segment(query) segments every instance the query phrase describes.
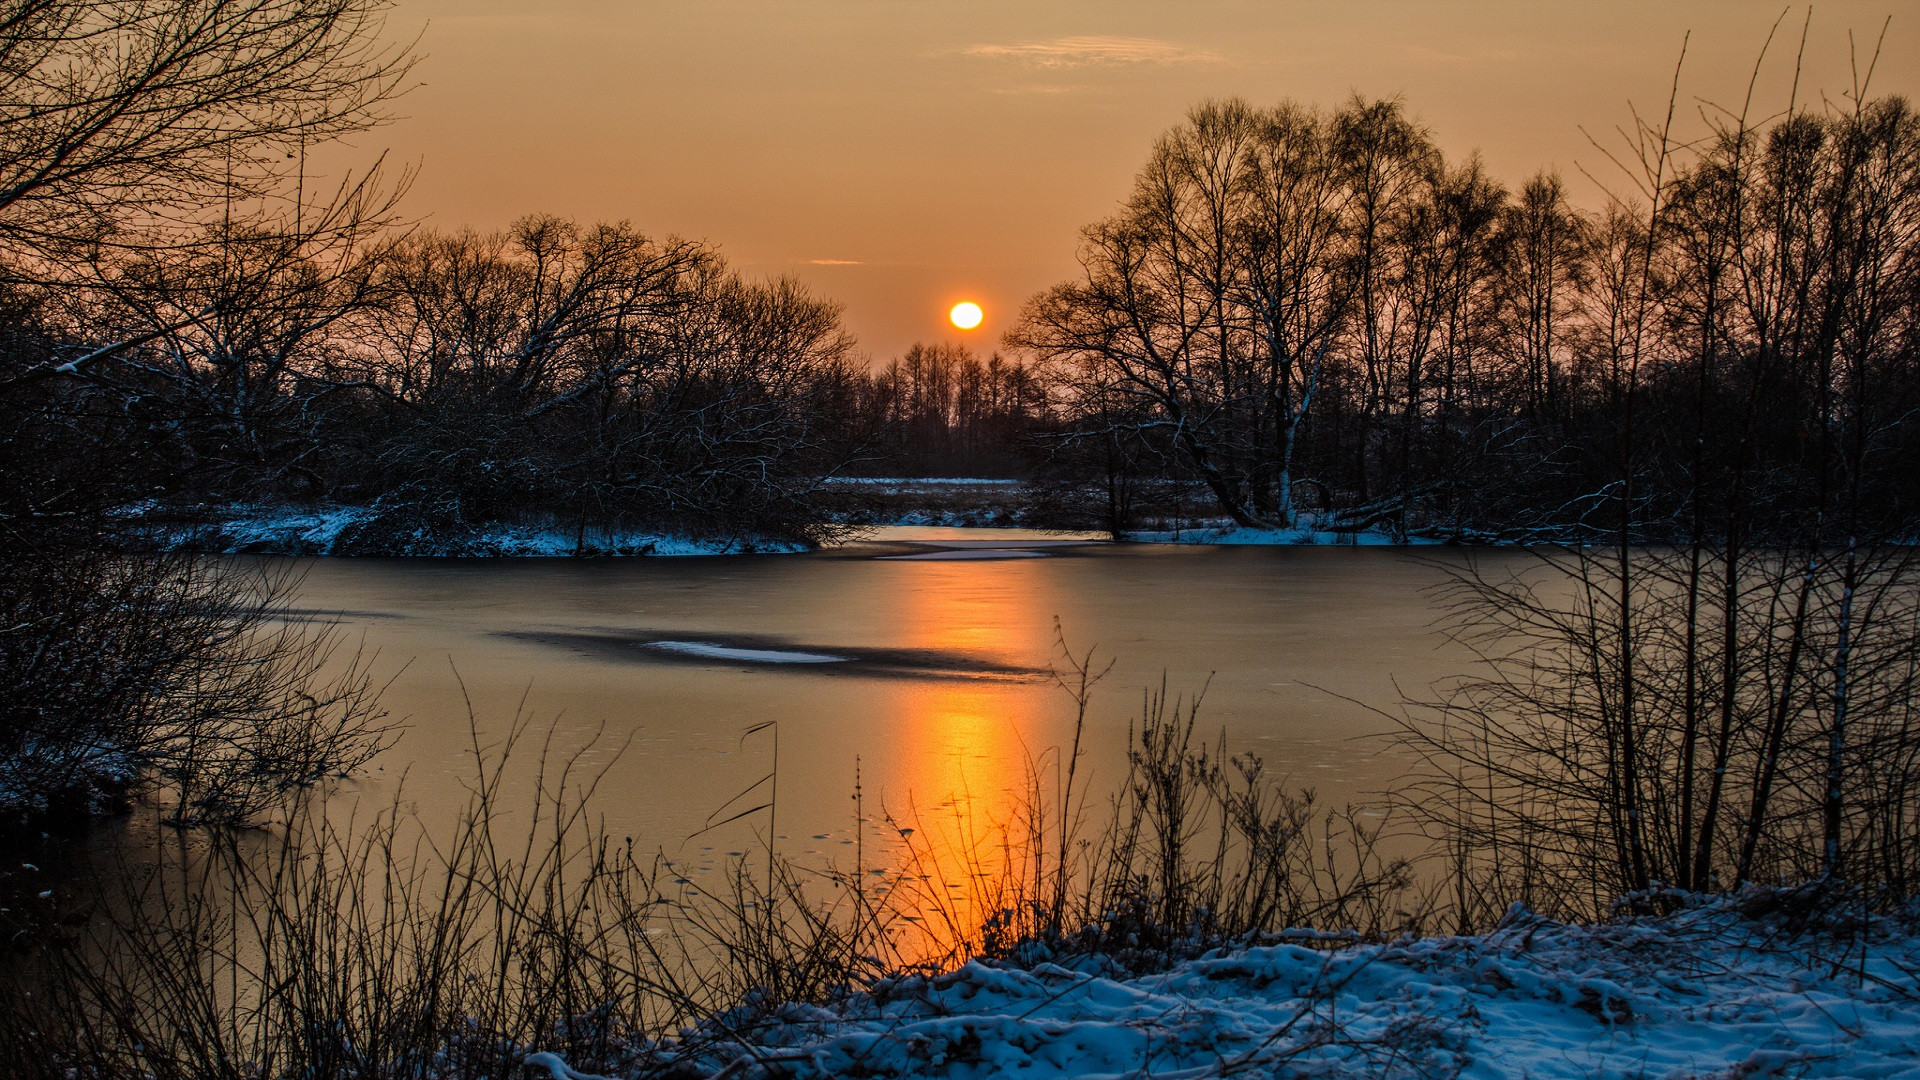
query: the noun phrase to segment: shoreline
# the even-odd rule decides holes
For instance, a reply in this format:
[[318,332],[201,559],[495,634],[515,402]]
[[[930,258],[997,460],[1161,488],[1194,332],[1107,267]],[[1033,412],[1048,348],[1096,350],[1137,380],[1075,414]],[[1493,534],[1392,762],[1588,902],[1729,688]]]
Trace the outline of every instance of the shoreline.
[[119,515],[155,550],[220,555],[369,558],[608,558],[796,554],[851,542],[918,542],[917,538],[873,535],[890,530],[963,530],[989,539],[993,534],[1018,534],[1024,539],[1052,535],[1084,542],[1158,545],[1260,547],[1430,547],[1450,542],[1421,536],[1400,541],[1382,532],[1339,532],[1306,526],[1281,530],[1255,530],[1217,523],[1110,534],[1100,529],[1042,528],[1009,522],[1001,515],[913,509],[853,522],[831,521],[828,527],[846,532],[845,537],[822,545],[758,535],[703,537],[665,530],[568,528],[552,523],[492,523],[441,530],[380,528],[381,512],[368,507],[230,504],[223,506],[183,508],[134,507]]

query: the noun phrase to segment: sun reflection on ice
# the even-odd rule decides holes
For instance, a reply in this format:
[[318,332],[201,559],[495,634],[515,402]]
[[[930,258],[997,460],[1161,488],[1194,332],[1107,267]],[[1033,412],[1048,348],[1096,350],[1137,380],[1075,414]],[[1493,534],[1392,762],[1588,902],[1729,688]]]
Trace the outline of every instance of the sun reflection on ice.
[[[1007,872],[1008,841],[1025,827],[1022,812],[1031,782],[1031,764],[1052,744],[1052,725],[1063,709],[1059,692],[1044,678],[903,681],[893,702],[889,756],[897,763],[892,787],[882,794],[885,816],[871,814],[881,829],[894,829],[890,851],[900,886],[922,906],[923,931],[933,938],[957,930],[971,934],[998,899],[997,879]],[[1045,610],[1036,559],[988,562],[926,562],[904,566],[896,589],[899,641],[911,647],[980,655],[1014,666],[1044,667],[1051,654],[1051,614]]]

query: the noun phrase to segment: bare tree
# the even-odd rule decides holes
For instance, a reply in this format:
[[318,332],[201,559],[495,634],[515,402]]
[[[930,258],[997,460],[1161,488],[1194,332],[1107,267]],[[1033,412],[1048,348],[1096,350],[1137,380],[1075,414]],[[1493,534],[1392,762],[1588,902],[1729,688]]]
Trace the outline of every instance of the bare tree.
[[1627,161],[1639,188],[1596,225],[1577,348],[1593,364],[1590,451],[1606,484],[1583,501],[1611,534],[1606,543],[1550,553],[1526,575],[1492,580],[1470,572],[1454,585],[1461,634],[1482,650],[1485,668],[1407,724],[1434,769],[1437,821],[1491,893],[1593,913],[1619,893],[1669,886],[1697,890],[1806,879],[1861,887],[1882,900],[1909,896],[1919,873],[1908,836],[1917,811],[1913,703],[1919,663],[1910,453],[1914,445],[1915,255],[1920,223],[1920,126],[1903,100],[1868,101],[1857,87],[1851,106],[1750,120],[1751,108],[1711,111],[1707,137],[1683,144],[1668,118],[1641,125]]
[[353,764],[378,738],[364,679],[324,691],[324,638],[279,626],[277,608],[240,578],[187,558],[112,552],[123,531],[111,511],[157,490],[186,462],[166,440],[216,415],[242,438],[263,442],[289,385],[357,285],[356,250],[386,200],[376,179],[346,180],[330,200],[311,199],[303,186],[306,147],[376,125],[407,77],[408,48],[380,41],[382,0],[19,0],[0,11],[0,284],[8,314],[0,350],[0,424],[10,441],[0,467],[0,671],[8,698],[0,724],[0,769],[9,775],[9,822],[82,816],[140,781],[162,775],[182,792],[182,817],[226,819],[248,816],[277,794]]
[[305,147],[366,129],[384,120],[387,107],[402,88],[411,64],[406,48],[381,42],[383,0],[18,0],[0,20],[0,95],[9,105],[0,118],[0,233],[8,247],[44,253],[115,233],[132,220],[202,222],[201,214],[230,197],[259,197],[275,190]]
[[1577,299],[1585,272],[1585,249],[1589,223],[1569,206],[1560,177],[1544,173],[1531,178],[1502,213],[1503,255],[1499,292],[1504,305],[1500,329],[1505,340],[1504,354],[1511,368],[1507,378],[1518,383],[1530,417],[1564,424],[1570,405],[1568,335],[1578,310]]
[[535,216],[497,235],[421,233],[398,243],[383,257],[374,282],[383,299],[355,318],[349,362],[361,365],[373,424],[352,441],[366,457],[349,493],[393,510],[398,531],[457,529],[523,515],[568,515],[583,543],[586,529],[648,523],[668,528],[752,532],[756,519],[767,531],[803,536],[809,528],[811,479],[828,471],[834,428],[820,417],[845,377],[850,340],[840,328],[838,307],[810,297],[793,282],[748,283],[706,246],[674,238],[652,240],[625,223],[585,229],[556,218]]
[[[1261,113],[1240,100],[1202,105],[1158,143],[1124,210],[1084,232],[1083,281],[1059,286],[1032,301],[1010,341],[1071,373],[1078,398],[1153,435],[1205,483],[1223,512],[1239,525],[1268,527],[1293,521],[1292,454],[1352,291],[1344,276],[1349,255],[1344,219],[1354,196],[1334,145],[1333,121],[1293,105]],[[1143,408],[1114,408],[1125,401]]]
[[1261,373],[1277,446],[1272,449],[1276,489],[1272,512],[1277,523],[1289,527],[1295,520],[1294,465],[1301,427],[1311,410],[1331,350],[1338,344],[1355,283],[1342,258],[1349,241],[1344,226],[1354,193],[1335,164],[1327,120],[1291,102],[1262,115],[1262,130],[1249,154],[1242,186],[1241,240],[1246,248],[1236,301],[1249,312],[1266,369]]

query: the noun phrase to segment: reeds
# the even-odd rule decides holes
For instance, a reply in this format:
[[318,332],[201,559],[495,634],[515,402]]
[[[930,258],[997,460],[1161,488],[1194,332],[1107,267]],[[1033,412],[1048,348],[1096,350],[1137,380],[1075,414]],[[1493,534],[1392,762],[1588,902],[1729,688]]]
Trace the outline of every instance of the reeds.
[[[496,744],[474,739],[468,802],[449,833],[433,835],[393,805],[369,817],[311,798],[295,808],[283,830],[213,832],[202,847],[175,836],[165,855],[101,901],[80,929],[40,935],[0,995],[0,1074],[23,1077],[518,1077],[529,1053],[556,1052],[578,1071],[647,1075],[702,1056],[743,1054],[769,1022],[906,974],[939,972],[972,958],[1011,963],[1072,956],[1122,972],[1146,971],[1206,949],[1320,925],[1336,943],[1404,925],[1408,867],[1378,854],[1379,831],[1282,789],[1257,760],[1196,737],[1199,702],[1149,694],[1128,755],[1127,779],[1100,814],[1090,811],[1080,744],[1030,765],[1028,791],[1000,816],[927,822],[910,811],[863,818],[853,866],[808,865],[771,851],[730,863],[716,881],[680,874],[675,864],[607,834],[592,811],[599,776],[533,734],[523,715]],[[1094,678],[1084,657],[1069,678],[1083,732]],[[523,796],[507,782],[509,760],[535,756],[535,781]],[[883,822],[898,842],[867,846],[865,831]]]

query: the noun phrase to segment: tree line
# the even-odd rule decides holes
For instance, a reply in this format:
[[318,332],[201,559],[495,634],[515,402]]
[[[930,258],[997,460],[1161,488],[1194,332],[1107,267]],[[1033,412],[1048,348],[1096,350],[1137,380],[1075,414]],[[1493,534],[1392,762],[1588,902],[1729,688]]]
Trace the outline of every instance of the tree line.
[[387,550],[491,522],[538,519],[575,530],[633,528],[807,540],[822,535],[821,480],[839,474],[1045,476],[1074,486],[1122,532],[1132,488],[1189,483],[1236,526],[1365,530],[1463,540],[1593,539],[1629,516],[1637,540],[1671,539],[1730,514],[1794,530],[1843,497],[1882,532],[1906,528],[1914,493],[1916,117],[1902,98],[1862,99],[1850,110],[1797,110],[1624,161],[1633,189],[1596,212],[1577,207],[1550,173],[1509,191],[1474,158],[1450,162],[1399,102],[1353,99],[1335,110],[1209,102],[1159,140],[1119,213],[1084,230],[1083,276],[1033,298],[1000,354],[926,343],[877,369],[863,363],[835,305],[787,279],[748,280],[706,243],[535,214],[498,233],[405,228],[396,209],[405,178],[366,174],[316,199],[298,170],[228,181],[223,156],[192,220],[162,219],[149,209],[62,232],[76,215],[17,216],[9,226],[7,411],[26,458],[84,463],[85,482],[61,484],[42,469],[17,488],[35,498],[183,505],[286,501],[367,507],[353,537],[360,550]]
[[1057,426],[1049,387],[1034,366],[995,351],[983,360],[964,346],[951,343],[915,344],[902,356],[877,369],[854,374],[852,430],[866,433],[865,453],[858,466],[879,475],[1026,477],[1045,452],[1043,436]]
[[502,233],[414,231],[364,244],[362,208],[347,206],[322,229],[261,220],[211,225],[178,247],[90,248],[80,280],[16,296],[44,354],[16,377],[59,371],[37,395],[12,395],[15,407],[99,452],[112,452],[122,424],[148,497],[179,501],[317,500],[376,508],[369,530],[432,533],[538,513],[583,526],[625,525],[806,537],[811,523],[803,494],[811,480],[838,467],[843,440],[828,421],[846,390],[850,344],[834,307],[789,281],[748,281],[703,243],[649,237],[624,224],[584,227],[549,216],[528,217]]
[[1328,112],[1292,103],[1261,109],[1238,100],[1206,103],[1158,141],[1121,210],[1084,230],[1083,275],[1034,298],[1010,339],[1048,371],[1074,438],[1137,450],[1103,457],[1187,476],[1208,489],[1220,514],[1241,526],[1289,528],[1312,509],[1334,526],[1462,538],[1592,537],[1629,513],[1641,538],[1677,535],[1696,519],[1742,506],[1747,519],[1793,528],[1844,495],[1882,529],[1905,528],[1915,497],[1916,220],[1920,220],[1920,120],[1903,99],[1856,96],[1846,108],[1790,108],[1762,123],[1715,112],[1706,135],[1689,141],[1647,124],[1618,156],[1625,189],[1597,212],[1573,205],[1560,178],[1543,172],[1510,191],[1474,157],[1451,162],[1398,101],[1354,99]]

